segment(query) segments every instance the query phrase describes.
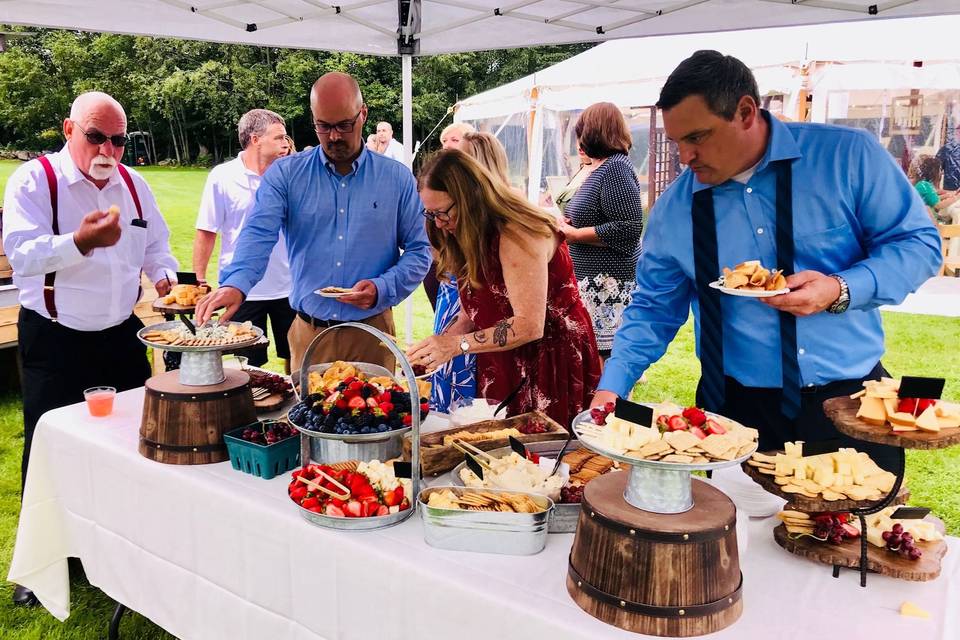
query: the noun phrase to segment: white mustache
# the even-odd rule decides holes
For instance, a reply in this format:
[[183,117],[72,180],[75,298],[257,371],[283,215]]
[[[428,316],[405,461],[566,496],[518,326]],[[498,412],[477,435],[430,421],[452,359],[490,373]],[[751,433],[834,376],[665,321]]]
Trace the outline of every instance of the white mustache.
[[115,170],[118,163],[114,158],[103,155],[97,155],[91,162],[88,171],[90,176],[97,180],[105,180],[109,178]]

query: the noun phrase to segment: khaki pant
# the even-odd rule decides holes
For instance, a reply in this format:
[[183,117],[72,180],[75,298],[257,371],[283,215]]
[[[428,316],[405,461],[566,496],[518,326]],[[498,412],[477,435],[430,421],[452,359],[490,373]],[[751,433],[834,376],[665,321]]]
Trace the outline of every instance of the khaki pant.
[[[311,364],[327,363],[339,360],[361,362],[381,365],[392,373],[396,367],[395,356],[371,334],[355,328],[341,328],[330,330],[317,345],[311,356]],[[326,330],[326,327],[315,327],[298,316],[294,320],[288,332],[288,339],[291,355],[291,372],[299,372],[307,349],[315,336]],[[391,308],[379,314],[356,322],[369,325],[389,335],[395,335],[395,325]]]

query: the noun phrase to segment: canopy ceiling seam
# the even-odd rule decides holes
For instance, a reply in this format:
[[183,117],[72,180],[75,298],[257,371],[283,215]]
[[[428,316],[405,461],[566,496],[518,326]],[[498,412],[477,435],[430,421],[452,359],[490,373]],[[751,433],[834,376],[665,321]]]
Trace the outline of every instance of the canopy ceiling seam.
[[918,0],[891,0],[885,3],[877,3],[866,6],[853,6],[827,0],[762,0],[760,1],[781,4],[787,4],[804,7],[826,9],[856,13],[865,13],[868,15],[879,15],[880,13],[897,7],[915,3]]

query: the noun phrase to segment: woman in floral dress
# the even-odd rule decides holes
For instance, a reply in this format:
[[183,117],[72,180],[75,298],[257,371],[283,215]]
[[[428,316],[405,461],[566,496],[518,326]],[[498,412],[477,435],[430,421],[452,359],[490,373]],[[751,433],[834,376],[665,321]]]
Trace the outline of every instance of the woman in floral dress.
[[539,409],[567,428],[576,414],[587,408],[599,379],[600,365],[591,321],[579,295],[567,246],[557,231],[554,217],[531,205],[465,153],[451,149],[437,154],[424,168],[420,177],[420,195],[429,221],[428,234],[438,254],[438,273],[451,273],[457,278],[463,313],[445,334],[432,336],[412,347],[408,353],[411,362],[432,369],[461,354],[477,354],[477,388],[479,396],[500,401],[523,380],[527,381],[508,409],[508,416]]

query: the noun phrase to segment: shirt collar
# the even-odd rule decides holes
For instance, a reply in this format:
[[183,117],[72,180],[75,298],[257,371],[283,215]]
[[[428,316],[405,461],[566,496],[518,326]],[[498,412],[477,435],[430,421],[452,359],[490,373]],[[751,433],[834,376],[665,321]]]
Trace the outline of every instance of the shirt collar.
[[[765,170],[771,162],[782,160],[795,159],[803,156],[794,136],[786,125],[776,118],[771,116],[767,110],[760,110],[761,115],[766,119],[769,129],[769,137],[767,147],[763,157],[757,165],[753,175],[759,174]],[[692,189],[693,193],[719,185],[710,185],[701,183],[693,173],[693,184]]]
[[[331,174],[338,178],[345,177],[340,175],[336,170],[335,164],[328,159],[321,144],[316,147],[319,151],[320,159]],[[367,160],[371,152],[367,149],[365,145],[361,145],[361,154],[352,162],[352,173],[356,173],[359,169]]]
[[243,186],[249,186],[251,180],[255,179],[259,180],[261,176],[247,167],[243,161],[243,157],[246,151],[241,151],[238,155],[234,162],[236,162],[234,174],[234,177],[237,182]]
[[[88,182],[92,185],[97,186],[85,176],[83,174],[76,165],[71,156],[67,144],[56,154],[61,175],[66,181],[68,186],[84,181]],[[119,172],[115,170],[109,178],[105,189],[120,183]]]

